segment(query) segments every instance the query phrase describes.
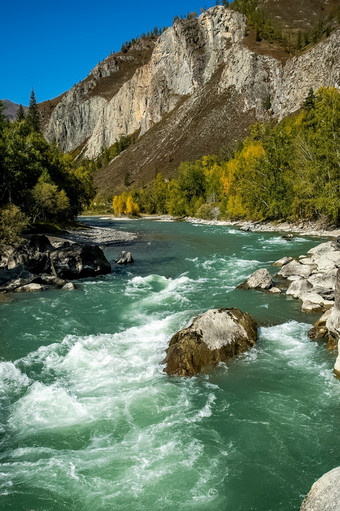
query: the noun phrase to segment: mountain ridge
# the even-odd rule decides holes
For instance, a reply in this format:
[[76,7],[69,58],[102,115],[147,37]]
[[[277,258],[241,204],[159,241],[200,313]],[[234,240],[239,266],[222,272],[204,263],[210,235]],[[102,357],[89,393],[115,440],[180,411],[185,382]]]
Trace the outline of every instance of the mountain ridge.
[[99,170],[95,178],[99,192],[111,194],[122,186],[127,170],[138,185],[148,182],[159,171],[172,176],[183,159],[195,159],[209,152],[217,152],[223,145],[232,146],[236,140],[244,137],[250,124],[257,121],[278,120],[298,109],[310,88],[335,85],[340,75],[339,54],[340,30],[336,31],[309,50],[282,63],[279,59],[252,51],[245,43],[246,19],[242,14],[216,5],[193,20],[179,20],[145,48],[135,49],[125,55],[112,55],[93,69],[89,77],[63,95],[50,114],[44,116],[44,134],[49,141],[55,140],[64,151],[73,151],[82,146],[82,154],[95,158],[103,147],[108,147],[121,137],[139,132],[139,139],[111,162],[107,168]]

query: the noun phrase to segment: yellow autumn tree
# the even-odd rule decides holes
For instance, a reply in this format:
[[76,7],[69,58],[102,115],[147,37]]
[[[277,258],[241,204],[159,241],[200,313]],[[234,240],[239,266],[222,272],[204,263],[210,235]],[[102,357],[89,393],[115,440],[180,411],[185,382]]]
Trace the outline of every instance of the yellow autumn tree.
[[242,150],[236,153],[235,157],[227,162],[225,168],[225,175],[222,179],[224,191],[228,199],[227,211],[230,216],[240,218],[247,217],[256,218],[256,202],[259,195],[258,184],[259,182],[257,176],[261,159],[266,155],[261,141],[249,138],[245,142]]
[[127,195],[125,191],[123,194],[114,196],[113,201],[113,206],[114,214],[117,216],[121,216],[125,214],[126,212],[126,207]]
[[137,203],[133,201],[133,199],[131,195],[130,194],[127,198],[126,203],[126,207],[125,211],[127,215],[135,216],[138,215],[139,211],[139,207]]

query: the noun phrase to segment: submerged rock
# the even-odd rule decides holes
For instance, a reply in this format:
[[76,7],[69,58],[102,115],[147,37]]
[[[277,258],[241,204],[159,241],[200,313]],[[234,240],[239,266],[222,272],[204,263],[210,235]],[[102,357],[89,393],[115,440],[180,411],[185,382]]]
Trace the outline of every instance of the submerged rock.
[[226,308],[209,310],[195,318],[189,327],[178,332],[171,338],[164,362],[166,366],[164,370],[168,375],[191,376],[205,371],[245,351],[254,346],[257,340],[257,322],[247,313],[243,313],[239,308]]
[[73,282],[69,282],[65,284],[62,288],[63,290],[67,290],[72,291],[76,289],[76,287]]
[[37,283],[32,283],[22,286],[21,286],[15,289],[15,292],[21,292],[19,293],[29,292],[44,291],[46,288],[47,287]]
[[273,279],[267,269],[262,268],[262,269],[257,270],[245,281],[241,284],[237,286],[237,289],[244,289],[249,290],[247,289],[269,290],[273,285]]
[[300,511],[339,511],[340,495],[340,467],[338,467],[323,475],[323,476],[314,483],[311,489],[301,506]]
[[131,252],[122,251],[118,257],[115,262],[118,264],[126,264],[133,263],[134,261]]

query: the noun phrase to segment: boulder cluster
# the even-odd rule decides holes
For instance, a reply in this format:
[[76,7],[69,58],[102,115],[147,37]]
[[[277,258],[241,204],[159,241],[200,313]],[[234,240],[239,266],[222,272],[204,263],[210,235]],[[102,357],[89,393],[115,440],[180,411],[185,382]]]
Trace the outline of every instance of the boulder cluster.
[[64,240],[59,240],[52,243],[46,235],[33,235],[30,239],[24,240],[19,247],[9,246],[2,250],[0,254],[0,293],[13,292],[19,292],[42,291],[50,287],[69,289],[74,289],[75,285],[67,280],[91,277],[111,272],[111,265],[104,255],[103,251],[96,245],[87,244],[83,245]]
[[314,340],[322,339],[326,342],[329,349],[338,349],[339,354],[334,369],[336,375],[340,377],[340,346],[338,346],[340,337],[340,237],[335,240],[323,243],[308,251],[306,255],[302,255],[297,259],[285,257],[275,262],[274,266],[282,267],[275,277],[275,281],[267,269],[261,269],[256,271],[244,282],[237,287],[241,289],[253,289],[271,292],[280,292],[285,291],[286,295],[301,300],[301,310],[305,312],[324,312],[321,317],[309,332],[309,337]]

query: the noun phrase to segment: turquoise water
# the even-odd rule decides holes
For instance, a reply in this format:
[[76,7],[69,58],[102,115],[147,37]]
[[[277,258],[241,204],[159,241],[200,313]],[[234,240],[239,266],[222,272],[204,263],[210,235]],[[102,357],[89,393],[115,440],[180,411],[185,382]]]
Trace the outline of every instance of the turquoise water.
[[[106,220],[87,219],[88,223],[139,232],[139,239],[123,248],[133,251],[136,264],[125,267],[113,266],[112,275],[81,281],[75,293],[53,290],[38,294],[15,296],[14,301],[0,306],[0,395],[1,405],[0,508],[7,510],[129,510],[275,511],[296,510],[315,479],[340,463],[339,440],[339,407],[340,385],[331,372],[335,357],[322,346],[307,339],[307,332],[316,316],[299,313],[299,301],[254,291],[235,290],[235,286],[256,269],[270,266],[278,257],[303,254],[321,241],[299,237],[288,243],[275,233],[245,233],[231,227],[148,221],[113,222]],[[169,338],[199,313],[209,308],[236,306],[251,313],[261,324],[258,345],[246,354],[206,375],[190,379],[168,378],[162,371],[162,363]],[[106,247],[106,256],[112,260],[119,254],[119,246]]]

